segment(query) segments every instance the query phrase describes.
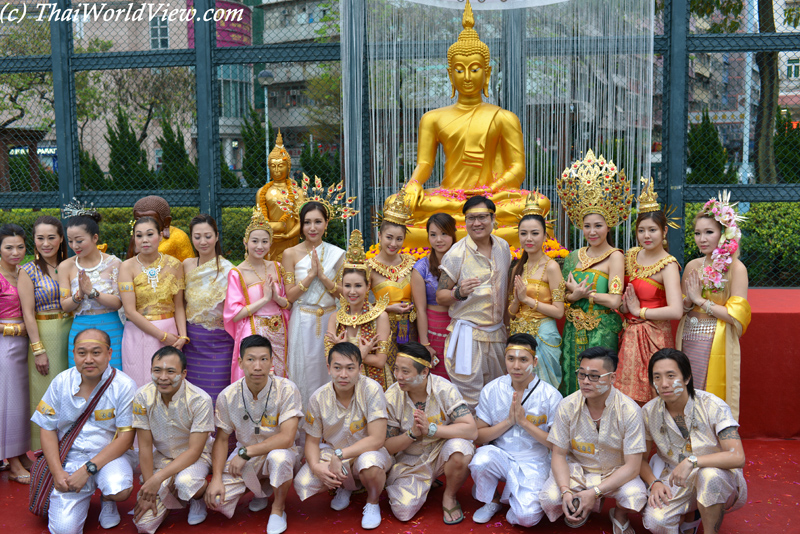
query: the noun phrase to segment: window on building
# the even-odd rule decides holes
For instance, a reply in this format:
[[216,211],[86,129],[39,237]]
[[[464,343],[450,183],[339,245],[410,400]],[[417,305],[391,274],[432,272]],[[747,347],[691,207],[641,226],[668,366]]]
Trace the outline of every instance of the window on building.
[[152,18],[150,21],[150,46],[152,50],[165,49],[169,49],[169,31],[168,20],[165,16],[164,18]]
[[800,59],[790,59],[786,62],[788,63],[787,72],[787,78],[800,78]]
[[220,90],[219,94],[221,110],[220,109],[221,117],[232,118],[243,118],[252,104],[253,87],[252,80],[252,73],[247,65],[223,65],[218,68],[218,82]]

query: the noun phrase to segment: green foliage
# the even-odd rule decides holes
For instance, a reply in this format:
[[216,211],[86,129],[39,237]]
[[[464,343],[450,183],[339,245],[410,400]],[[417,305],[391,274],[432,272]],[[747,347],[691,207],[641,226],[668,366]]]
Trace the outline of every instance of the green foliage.
[[[9,156],[8,160],[9,168],[9,183],[11,191],[24,191],[29,192],[33,190],[28,155],[23,155]],[[37,158],[39,185],[39,191],[58,191],[58,180],[56,174],[50,169],[44,166]]]
[[225,160],[224,152],[224,148],[221,144],[220,149],[221,177],[221,184],[222,188],[239,188],[240,184],[236,174],[229,167]]
[[779,174],[783,182],[788,183],[800,183],[800,128],[793,128],[791,113],[782,114],[779,110],[776,122],[776,133],[774,141],[775,148],[776,162]]
[[106,120],[108,134],[105,138],[110,148],[110,155],[109,170],[114,182],[114,189],[159,189],[159,185],[148,167],[146,151],[140,148],[135,134],[130,124],[128,113],[119,106],[116,111],[116,125],[113,126]]
[[[268,176],[266,164],[266,133],[257,111],[251,107],[243,119],[241,134],[244,151],[242,170],[244,178],[248,186],[255,188],[263,186],[268,180]],[[270,139],[272,139],[272,128],[270,128]]]
[[300,164],[304,173],[313,179],[314,176],[319,177],[325,187],[332,184],[337,183],[341,180],[340,156],[338,151],[331,153],[322,152],[307,144],[303,148],[300,158]]
[[79,155],[81,189],[85,191],[89,190],[94,191],[100,191],[109,189],[109,183],[106,179],[105,175],[95,157],[81,148]]
[[185,140],[182,130],[178,126],[174,131],[169,120],[163,120],[162,125],[162,136],[157,139],[162,151],[162,167],[158,176],[162,189],[196,189],[198,185],[198,169],[190,160],[185,147]]
[[686,179],[687,184],[733,184],[737,182],[736,173],[726,173],[727,153],[720,140],[716,127],[711,121],[707,110],[704,109],[700,125],[691,125],[688,137],[688,165],[691,170]]
[[[86,125],[92,120],[99,120],[106,111],[107,103],[102,85],[103,71],[76,71],[74,75],[75,87],[76,114],[79,127],[79,136],[83,145],[83,136]],[[75,45],[75,53],[97,53],[109,51],[113,45],[113,41],[94,38],[85,43],[77,41]]]

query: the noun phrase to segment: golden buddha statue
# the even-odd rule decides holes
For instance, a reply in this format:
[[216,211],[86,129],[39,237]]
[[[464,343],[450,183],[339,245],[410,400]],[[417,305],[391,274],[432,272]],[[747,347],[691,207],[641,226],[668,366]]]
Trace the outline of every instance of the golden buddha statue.
[[[451,99],[458,92],[457,102],[452,105],[432,110],[424,114],[420,120],[416,168],[406,186],[406,201],[413,214],[404,245],[411,247],[428,247],[425,225],[430,215],[437,212],[446,212],[456,218],[459,237],[465,236],[464,217],[461,210],[466,198],[479,194],[491,198],[497,207],[496,218],[499,227],[495,234],[518,246],[517,215],[522,208],[528,192],[519,188],[526,176],[526,167],[523,136],[519,119],[514,113],[482,100],[482,94],[487,96],[491,72],[489,47],[482,42],[474,28],[474,20],[471,5],[467,0],[462,20],[463,30],[456,41],[448,50],[448,72],[452,87]],[[443,180],[439,190],[422,189],[431,174],[439,144],[443,149],[445,159]],[[386,201],[386,208],[392,205],[395,199],[393,194]]]
[[257,192],[257,203],[272,228],[274,235],[268,258],[274,261],[281,261],[284,250],[298,244],[301,226],[298,214],[285,211],[280,207],[279,202],[283,201],[293,205],[302,202],[303,193],[290,177],[291,159],[283,144],[282,135],[279,130],[275,146],[267,158],[270,180]]

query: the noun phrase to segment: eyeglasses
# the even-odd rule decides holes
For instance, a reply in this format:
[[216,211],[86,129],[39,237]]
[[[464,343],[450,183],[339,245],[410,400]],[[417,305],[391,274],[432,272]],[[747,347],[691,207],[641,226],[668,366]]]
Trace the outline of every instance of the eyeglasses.
[[491,214],[481,214],[483,215],[467,216],[465,220],[467,224],[473,224],[477,222],[484,223],[488,223],[491,219]]
[[608,375],[614,372],[609,372],[601,375],[587,374],[579,369],[575,371],[578,381],[582,381],[586,378],[588,378],[590,382],[598,382],[600,378]]

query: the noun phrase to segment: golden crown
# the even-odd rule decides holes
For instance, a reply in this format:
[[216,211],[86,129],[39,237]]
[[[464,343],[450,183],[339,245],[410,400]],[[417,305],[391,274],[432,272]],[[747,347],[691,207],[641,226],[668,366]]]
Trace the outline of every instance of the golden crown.
[[299,214],[305,204],[309,202],[317,202],[325,206],[328,216],[329,221],[340,219],[344,220],[354,216],[360,212],[352,208],[351,204],[355,201],[357,197],[353,197],[345,198],[344,184],[343,180],[326,188],[322,184],[321,180],[315,176],[315,185],[309,189],[310,179],[307,175],[303,174],[301,185],[304,195],[304,202],[300,203],[289,201],[285,199],[278,199],[277,204],[285,213],[294,213]]
[[654,190],[654,180],[651,178],[647,178],[641,177],[642,186],[641,193],[637,198],[638,204],[638,212],[643,213],[652,212],[661,210],[661,206],[658,202],[658,195]]
[[618,171],[614,162],[603,157],[596,157],[590,148],[582,160],[577,160],[564,170],[557,180],[557,191],[566,212],[574,225],[580,227],[585,216],[589,214],[599,214],[604,218],[609,227],[615,227],[621,222],[627,220],[630,214],[633,197],[630,183],[623,171]]
[[545,219],[550,209],[549,202],[543,202],[547,199],[537,191],[531,190],[526,198],[524,207],[521,214],[520,218],[529,215],[539,215]]
[[339,273],[339,280],[344,269],[349,268],[364,270],[367,274],[367,279],[369,279],[371,270],[368,265],[364,246],[362,233],[358,230],[353,230],[350,236],[347,251],[346,249],[345,260]]
[[268,157],[268,161],[274,159],[281,159],[285,160],[289,162],[289,167],[291,167],[291,158],[288,152],[285,148],[280,130],[277,135],[277,136],[275,145]]
[[253,210],[250,222],[245,231],[245,240],[249,239],[251,232],[258,230],[264,230],[270,235],[270,239],[272,239],[274,235],[272,227],[265,218],[260,208],[257,205]]
[[405,202],[405,184],[397,194],[393,202],[381,214],[379,211],[374,220],[375,226],[380,226],[384,221],[389,222],[403,226],[407,225],[413,216],[413,212]]

